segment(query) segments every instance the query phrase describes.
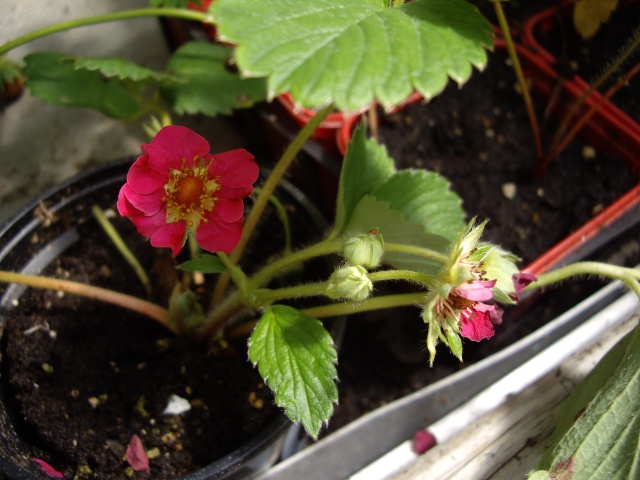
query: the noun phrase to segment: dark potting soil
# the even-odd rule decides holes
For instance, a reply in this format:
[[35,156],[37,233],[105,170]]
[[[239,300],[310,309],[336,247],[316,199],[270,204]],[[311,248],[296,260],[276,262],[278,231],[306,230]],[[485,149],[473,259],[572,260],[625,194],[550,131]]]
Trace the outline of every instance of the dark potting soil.
[[[504,51],[497,51],[490,56],[489,64],[483,73],[475,72],[462,89],[453,83],[426,105],[418,104],[408,106],[397,114],[381,116],[378,135],[399,168],[418,167],[437,171],[450,181],[452,190],[459,194],[469,218],[489,219],[484,238],[500,245],[519,256],[524,266],[590,219],[636,184],[639,178],[626,164],[607,152],[596,151],[578,137],[551,164],[545,175],[539,179],[533,178],[537,163],[532,133],[521,96],[516,89],[516,81]],[[554,133],[555,122],[540,120],[543,141]],[[538,118],[542,119],[545,105],[536,102]]]
[[[543,179],[535,180],[532,175],[535,164],[534,144],[521,97],[514,88],[516,81],[503,53],[492,54],[485,73],[474,72],[469,82],[460,89],[455,85],[449,85],[444,93],[425,105],[408,106],[397,114],[380,116],[379,135],[398,168],[419,167],[435,170],[451,181],[452,189],[462,197],[465,210],[470,218],[490,219],[483,238],[499,244],[523,258],[524,266],[587,221],[638,182],[636,174],[618,159],[604,152],[594,152],[585,141],[577,139],[552,164]],[[426,350],[426,328],[416,308],[394,309],[349,318],[338,365],[340,401],[326,435],[365,413],[438,380],[513,343],[554,318],[603,285],[599,280],[568,282],[536,299],[532,299],[515,308],[506,308],[502,325],[496,327],[496,336],[486,342],[464,342],[464,364],[460,362],[441,345],[433,368],[429,368]],[[631,242],[631,257],[619,260],[634,266],[640,259],[637,242],[633,243],[640,231],[637,227],[626,242]],[[597,258],[604,260],[622,248],[618,243],[611,252],[600,252]],[[542,124],[543,135],[553,134],[554,124]],[[545,105],[536,103],[539,115]]]
[[[536,32],[536,38],[544,48],[556,58],[557,64],[553,67],[565,78],[571,78],[577,74],[589,84],[595,82],[616,59],[619,54],[629,45],[635,35],[640,35],[640,2],[636,1],[619,2],[618,7],[612,13],[608,22],[601,25],[597,33],[591,39],[583,40],[574,27],[570,9],[562,9],[553,16],[553,27],[544,32]],[[630,79],[611,97],[611,101],[634,120],[640,123],[640,76],[636,74]],[[618,70],[608,77],[598,90],[603,93],[616,83],[620,77],[630,71],[638,62],[639,46],[634,51]]]
[[[273,396],[247,358],[246,339],[211,346],[189,338],[176,336],[152,320],[119,308],[70,295],[62,295],[46,290],[27,289],[15,307],[2,313],[7,321],[2,338],[2,374],[4,397],[14,409],[16,429],[33,444],[32,457],[42,459],[65,474],[65,478],[88,479],[112,479],[135,478],[172,479],[202,467],[233,451],[283,414],[273,403]],[[45,275],[83,282],[147,298],[135,276],[87,211],[93,200],[87,199],[82,206],[81,219],[59,218],[32,238],[33,244],[46,245],[48,235],[54,237],[76,222],[80,239],[43,271]],[[154,288],[150,300],[165,306],[177,278],[175,263],[167,249],[154,249],[136,232],[129,221],[118,217],[112,221],[150,274]],[[134,434],[140,438],[150,458],[151,473],[131,472],[125,459],[125,451]],[[189,400],[192,409],[180,415],[163,415],[171,394]],[[281,239],[279,224],[273,215],[258,228],[268,228],[276,242]],[[102,194],[100,203],[113,209],[117,193],[116,189]],[[272,254],[271,247],[249,255],[253,259]],[[311,228],[308,224],[301,227],[293,225],[295,235],[301,230],[308,236]],[[288,211],[295,220],[296,207],[291,207]]]

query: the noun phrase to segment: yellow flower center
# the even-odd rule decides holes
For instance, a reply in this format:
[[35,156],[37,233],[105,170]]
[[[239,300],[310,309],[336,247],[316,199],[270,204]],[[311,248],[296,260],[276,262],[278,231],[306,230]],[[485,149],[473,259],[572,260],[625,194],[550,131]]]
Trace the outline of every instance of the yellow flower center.
[[213,209],[217,199],[214,195],[220,188],[216,181],[208,178],[208,168],[210,164],[206,165],[202,159],[194,159],[194,167],[186,167],[186,159],[183,159],[181,169],[172,169],[169,174],[169,182],[164,186],[166,195],[163,199],[166,205],[166,222],[170,223],[185,221],[188,229],[194,234],[201,220],[206,222],[205,213]]

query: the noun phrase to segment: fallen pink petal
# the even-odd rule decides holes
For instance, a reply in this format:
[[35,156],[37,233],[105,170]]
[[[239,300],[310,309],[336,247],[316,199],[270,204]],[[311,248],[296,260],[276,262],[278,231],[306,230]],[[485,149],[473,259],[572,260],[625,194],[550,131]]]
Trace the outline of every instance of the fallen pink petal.
[[416,454],[421,455],[435,446],[437,442],[433,434],[425,430],[421,430],[416,432],[413,439],[412,448]]
[[33,458],[33,461],[38,464],[45,473],[49,476],[55,478],[64,478],[63,473],[57,470],[53,467],[43,460],[38,458]]
[[138,436],[134,434],[126,450],[126,457],[127,461],[134,471],[150,473],[149,460],[141,440]]

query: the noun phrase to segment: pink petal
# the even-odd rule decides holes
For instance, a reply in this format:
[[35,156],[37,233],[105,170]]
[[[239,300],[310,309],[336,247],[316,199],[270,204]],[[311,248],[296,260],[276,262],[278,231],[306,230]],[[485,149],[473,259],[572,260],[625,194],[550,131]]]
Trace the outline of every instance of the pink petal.
[[493,298],[493,293],[491,289],[495,286],[497,280],[493,280],[491,281],[475,281],[471,283],[466,283],[459,286],[452,290],[452,292],[461,297],[472,301],[476,301],[480,302],[489,300]]
[[219,220],[212,219],[208,222],[201,222],[196,232],[196,242],[204,249],[213,253],[221,251],[229,254],[234,250],[240,239],[242,234],[242,226],[244,218],[243,217],[236,222],[230,223],[226,223]]
[[513,279],[515,291],[515,294],[511,295],[511,298],[516,301],[518,301],[520,295],[525,288],[527,286],[531,283],[538,280],[534,274],[526,272],[521,272],[513,275]]
[[241,219],[244,213],[244,202],[239,198],[233,199],[223,198],[219,197],[215,204],[214,209],[206,215],[207,218],[211,217],[210,220],[217,221],[221,220],[227,223],[233,223]]
[[146,216],[154,215],[159,211],[165,207],[165,203],[163,200],[165,193],[164,187],[154,192],[145,194],[141,194],[129,187],[129,184],[125,184],[122,190],[124,190],[124,195],[132,206]]
[[421,430],[415,433],[412,446],[413,451],[419,455],[423,454],[437,444],[437,441],[434,435],[430,432],[426,430]]
[[[168,126],[161,129],[152,140],[151,145],[163,149],[167,155],[179,164],[184,157],[187,161],[189,166],[192,166],[193,157],[203,157],[211,152],[209,144],[204,138],[188,128],[181,126]],[[157,160],[161,160],[154,168],[161,165],[168,160],[166,157]],[[154,158],[153,162],[157,161]]]
[[218,184],[233,188],[245,187],[253,185],[257,179],[259,174],[259,167],[253,160],[253,155],[243,149],[237,149],[217,154],[213,156],[214,160],[210,172],[214,176],[220,176]]
[[475,305],[470,313],[466,312],[466,311],[461,314],[461,327],[460,334],[464,337],[477,342],[482,340],[491,338],[494,334],[494,330],[490,313],[495,307],[491,305],[486,305],[482,303]]
[[127,198],[125,194],[125,189],[129,188],[126,183],[120,190],[118,195],[117,206],[118,211],[122,217],[131,217],[135,215],[139,215],[143,214],[139,210],[135,208]]
[[127,461],[134,471],[150,473],[149,459],[140,438],[134,434],[126,450],[126,457]]
[[179,222],[164,224],[151,235],[150,240],[151,245],[155,247],[166,247],[171,248],[173,257],[178,255],[184,244],[185,238],[186,222],[181,221]]
[[140,234],[145,237],[150,238],[161,227],[166,224],[166,211],[161,211],[151,216],[146,216],[141,213],[136,216],[132,216],[131,219]]
[[127,175],[127,183],[132,189],[141,194],[147,194],[156,191],[167,183],[168,179],[168,173],[161,175],[150,168],[148,156],[145,155],[138,158],[131,167]]
[[173,169],[180,169],[182,165],[182,157],[178,157],[170,152],[152,142],[152,144],[144,145],[142,147],[143,152],[148,156],[148,167],[155,174],[163,178],[164,183],[166,183],[169,177],[169,172]]
[[58,471],[46,462],[44,460],[37,458],[33,458],[33,461],[39,465],[45,473],[46,474],[52,477],[57,478],[64,478],[64,474],[59,471]]

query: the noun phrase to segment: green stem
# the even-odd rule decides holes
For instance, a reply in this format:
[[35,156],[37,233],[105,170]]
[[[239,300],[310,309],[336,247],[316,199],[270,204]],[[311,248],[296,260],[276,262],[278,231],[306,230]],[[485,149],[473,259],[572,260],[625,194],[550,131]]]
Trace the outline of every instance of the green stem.
[[[281,179],[289,167],[304,144],[324,119],[330,114],[334,106],[330,104],[317,112],[307,125],[303,127],[285,151],[271,172],[265,183],[262,187],[250,212],[246,219],[243,229],[243,233],[240,241],[230,256],[232,263],[237,264],[243,253],[248,241],[252,234],[270,198]],[[215,288],[213,298],[214,304],[220,301],[229,282],[229,274],[222,274],[219,279]]]
[[447,263],[449,259],[447,255],[441,253],[430,249],[410,245],[391,243],[384,243],[385,251],[405,253],[423,257],[430,259],[435,260],[442,263]]
[[433,277],[428,275],[410,270],[383,270],[381,271],[373,272],[368,274],[368,277],[372,282],[385,281],[401,280],[413,282],[426,286],[433,282]]
[[243,253],[247,243],[253,232],[265,208],[267,203],[284,175],[299,152],[304,144],[320,124],[333,110],[334,106],[330,104],[317,112],[307,125],[304,126],[285,151],[269,175],[261,189],[251,210],[248,215],[243,228],[243,234],[239,243],[231,254],[231,260],[237,264]]
[[101,208],[96,205],[92,206],[92,213],[111,241],[127,262],[133,269],[148,295],[151,295],[151,286],[149,278],[146,272],[133,253],[126,244],[122,238],[106,216]]
[[226,267],[229,274],[240,291],[244,294],[247,289],[247,278],[243,271],[238,267],[232,263],[228,255],[223,252],[217,252],[218,257]]
[[278,260],[274,261],[255,274],[249,281],[248,290],[258,288],[264,285],[281,271],[285,271],[294,265],[299,264],[310,259],[339,252],[342,248],[343,244],[341,240],[325,240],[293,253]]
[[571,277],[583,275],[589,275],[620,280],[627,283],[631,280],[640,280],[640,270],[636,269],[618,266],[604,263],[586,261],[571,264],[543,274],[538,277],[537,281],[533,282],[527,286],[526,290],[530,290],[540,288],[560,282]]
[[175,8],[146,8],[142,9],[135,9],[89,17],[63,22],[36,30],[6,43],[0,47],[0,55],[4,55],[10,50],[39,38],[79,27],[110,22],[146,17],[172,17],[212,24],[213,24],[212,18],[204,12],[200,12],[192,10]]
[[494,7],[509,56],[512,62],[515,74],[522,93],[525,106],[528,115],[534,141],[537,157],[538,159],[542,159],[543,153],[538,124],[530,94],[528,85],[524,77],[518,55],[513,41],[508,23],[502,7],[500,0],[493,0]]
[[293,286],[276,289],[261,289],[256,291],[255,294],[258,299],[258,301],[262,306],[266,306],[272,303],[283,300],[289,299],[311,297],[324,295],[327,288],[328,282],[320,282]]
[[359,313],[367,311],[415,305],[419,305],[424,299],[425,294],[421,292],[411,293],[374,297],[358,303],[349,302],[347,303],[337,303],[305,309],[302,312],[314,318],[321,318],[344,315]]
[[170,325],[168,311],[164,308],[150,302],[129,295],[98,287],[87,285],[82,283],[59,279],[39,276],[28,275],[12,272],[4,271],[0,271],[0,282],[7,283],[14,283],[36,288],[60,291],[112,304],[144,315],[152,319],[157,321],[165,327],[175,333],[174,327]]

